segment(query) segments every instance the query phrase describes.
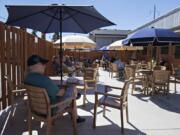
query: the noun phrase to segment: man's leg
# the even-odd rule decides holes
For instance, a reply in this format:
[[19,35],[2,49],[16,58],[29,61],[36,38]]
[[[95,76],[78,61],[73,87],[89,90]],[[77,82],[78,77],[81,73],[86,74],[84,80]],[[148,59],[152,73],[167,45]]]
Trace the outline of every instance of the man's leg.
[[[73,85],[67,88],[65,96],[69,96],[67,97],[73,96],[76,100],[76,98],[78,94],[77,95],[77,90],[75,85]],[[77,108],[76,102],[75,100],[74,105],[75,113],[74,111],[75,115],[75,116],[77,120],[77,123],[80,123],[85,121],[85,118],[83,118],[79,116],[78,117]]]

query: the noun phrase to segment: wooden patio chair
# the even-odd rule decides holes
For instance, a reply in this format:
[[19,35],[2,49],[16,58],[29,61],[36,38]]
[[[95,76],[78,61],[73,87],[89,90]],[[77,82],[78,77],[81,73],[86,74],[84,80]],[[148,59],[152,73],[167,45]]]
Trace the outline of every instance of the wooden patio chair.
[[135,86],[137,82],[141,81],[142,83],[142,81],[144,78],[144,77],[140,75],[136,76],[136,66],[134,65],[126,65],[125,68],[125,80],[129,80],[127,79],[132,78],[131,81],[132,87],[131,94],[133,94],[134,89],[135,91]]
[[20,98],[23,100],[20,100],[26,102],[27,98],[26,90],[23,85],[24,84],[16,85],[14,86],[13,82],[8,75],[5,75],[4,78],[7,82],[8,89],[8,93],[10,97],[10,103],[12,108],[11,119],[14,117],[15,111],[14,113],[17,104],[18,104],[15,99],[16,98]]
[[110,68],[110,75],[112,79],[113,77],[114,72],[116,75],[117,76],[119,72],[118,65],[113,63],[111,63]]
[[[51,135],[51,132],[52,124],[56,118],[57,118],[62,115],[64,114],[62,113],[68,112],[72,114],[73,127],[74,135],[78,135],[77,131],[75,113],[75,99],[73,98],[68,98],[56,104],[50,104],[50,101],[47,93],[45,89],[29,85],[25,85],[28,95],[29,110],[28,117],[28,128],[30,135],[32,134],[32,128],[31,130],[32,122],[32,117],[34,117],[34,120],[46,122],[47,124],[47,135]],[[59,110],[57,111],[55,113],[55,110]]]
[[87,98],[86,96],[87,90],[96,90],[97,88],[97,68],[85,68],[84,70],[83,85],[77,86],[77,89],[83,90],[83,105],[85,106]]
[[[106,107],[110,107],[113,108],[118,109],[120,110],[121,124],[121,132],[124,133],[124,122],[123,111],[125,108],[126,112],[126,120],[129,121],[128,112],[128,94],[129,84],[131,83],[131,79],[133,78],[129,78],[129,80],[126,80],[124,84],[123,88],[108,86],[106,84],[104,92],[100,92],[96,91],[95,94],[95,100],[94,111],[93,128],[96,128],[96,122],[97,110],[97,106],[101,105],[105,106],[103,108],[103,116],[105,116],[105,113]],[[112,94],[108,93],[108,89],[117,90],[119,90],[119,94],[118,95],[114,94]],[[103,95],[103,99],[102,97],[99,101],[98,97],[99,95]]]
[[176,92],[177,94],[177,89],[176,84],[179,83],[180,83],[180,81],[177,77],[176,71],[178,67],[177,67],[173,64],[171,64],[171,75],[170,82],[173,83],[174,83],[175,94]]
[[155,70],[153,71],[152,86],[153,89],[152,90],[152,95],[156,92],[161,92],[161,90],[164,94],[168,94],[169,92],[169,85],[170,75],[170,71],[164,70]]

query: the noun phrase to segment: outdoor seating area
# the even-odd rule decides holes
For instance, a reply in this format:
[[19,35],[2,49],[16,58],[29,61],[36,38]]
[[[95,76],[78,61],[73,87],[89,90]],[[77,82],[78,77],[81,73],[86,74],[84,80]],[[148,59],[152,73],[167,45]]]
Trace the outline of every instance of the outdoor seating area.
[[[91,6],[56,4],[20,5],[8,4],[4,6],[8,15],[5,21],[1,21],[2,17],[0,11],[0,135],[180,135],[180,75],[180,23],[180,14],[175,17],[174,13],[180,12],[180,8],[173,10],[167,14],[156,19],[154,14],[154,20],[144,25],[133,30],[103,29],[103,27],[109,27],[113,28],[116,23],[111,17],[107,17],[99,12],[99,7]],[[134,23],[139,20],[133,19]],[[167,16],[168,20],[164,21]],[[132,22],[129,21],[130,26]]]
[[[180,110],[179,105],[179,100],[180,90],[179,92],[180,85],[177,83],[177,92],[178,93],[174,94],[174,84],[170,82],[169,94],[164,96],[160,94],[148,95],[144,95],[142,91],[135,90],[132,96],[131,93],[132,86],[125,92],[128,92],[128,116],[129,121],[127,122],[125,111],[124,112],[124,134],[142,134],[144,135],[149,134],[153,135],[160,134],[167,134],[176,135],[179,133],[178,122],[180,118],[179,114]],[[86,118],[86,122],[82,124],[77,124],[77,131],[79,135],[83,135],[86,134],[90,135],[113,134],[122,134],[121,125],[122,119],[120,111],[124,111],[117,109],[112,109],[111,107],[97,106],[96,127],[97,128],[93,129],[94,109],[94,105],[99,98],[101,102],[105,101],[102,95],[105,91],[105,84],[114,87],[118,87],[123,88],[124,83],[123,81],[119,81],[115,78],[109,77],[109,73],[101,68],[99,69],[100,77],[97,83],[97,91],[100,95],[95,98],[94,91],[87,91],[86,96],[88,102],[86,102],[86,106],[84,108],[83,101],[83,96],[78,100],[76,100],[78,108],[78,113]],[[27,106],[21,100],[16,106],[15,114],[12,120],[7,116],[12,110],[12,108],[8,108],[3,112],[1,114],[1,122],[3,134],[28,134],[28,122],[27,124],[28,114]],[[66,135],[73,134],[73,129],[71,119],[69,115],[67,114],[63,117],[58,117],[54,122],[51,128],[51,132],[55,135],[60,133]],[[47,124],[40,123],[34,119],[32,121],[32,133],[36,135],[37,134],[46,134],[47,130]],[[118,98],[121,94],[121,90],[116,90],[116,88],[112,91],[108,89],[108,93],[114,95]],[[113,98],[107,99],[112,104]],[[105,98],[109,95],[105,95]],[[118,105],[115,99],[115,103]],[[3,123],[6,121],[4,125]],[[8,129],[11,128],[11,130]]]

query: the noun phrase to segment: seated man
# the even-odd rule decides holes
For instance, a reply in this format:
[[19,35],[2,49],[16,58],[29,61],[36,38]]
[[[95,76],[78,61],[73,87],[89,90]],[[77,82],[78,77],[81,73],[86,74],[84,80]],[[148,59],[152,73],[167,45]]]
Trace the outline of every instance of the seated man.
[[[27,63],[29,68],[29,72],[26,77],[24,83],[27,84],[39,87],[44,88],[47,90],[48,95],[50,99],[50,103],[53,104],[57,103],[57,102],[61,101],[65,98],[67,98],[71,96],[73,96],[74,89],[67,89],[66,91],[62,88],[60,88],[48,77],[44,75],[46,64],[49,61],[37,55],[31,55],[33,56],[29,57]],[[85,119],[78,116],[77,119],[77,123],[84,122],[85,120]]]

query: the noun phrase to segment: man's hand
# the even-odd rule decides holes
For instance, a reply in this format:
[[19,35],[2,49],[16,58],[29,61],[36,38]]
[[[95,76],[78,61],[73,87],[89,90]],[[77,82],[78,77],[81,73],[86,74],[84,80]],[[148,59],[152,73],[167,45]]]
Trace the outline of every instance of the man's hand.
[[57,94],[57,96],[63,96],[65,93],[65,89],[63,88],[61,88]]

